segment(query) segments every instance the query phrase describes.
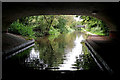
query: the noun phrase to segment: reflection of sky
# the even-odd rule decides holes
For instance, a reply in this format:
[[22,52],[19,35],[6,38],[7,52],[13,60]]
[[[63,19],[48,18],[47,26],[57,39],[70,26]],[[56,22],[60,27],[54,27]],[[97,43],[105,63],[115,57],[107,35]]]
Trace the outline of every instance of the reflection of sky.
[[81,21],[84,20],[80,18],[80,16],[76,17],[73,18],[77,21]]
[[[75,45],[72,49],[72,51],[70,51],[67,53],[64,61],[62,65],[61,63],[59,67],[60,69],[61,70],[75,70],[72,68],[72,64],[74,64],[76,60],[76,57],[79,57],[80,54],[82,54],[82,46],[81,41],[84,40],[83,36],[82,35],[80,36],[76,36],[76,38],[74,42],[74,46]],[[67,51],[68,51],[68,50],[67,49]]]
[[33,47],[32,49],[29,56],[26,60],[26,62],[30,62],[32,60],[39,59],[39,51],[35,51],[35,49]]

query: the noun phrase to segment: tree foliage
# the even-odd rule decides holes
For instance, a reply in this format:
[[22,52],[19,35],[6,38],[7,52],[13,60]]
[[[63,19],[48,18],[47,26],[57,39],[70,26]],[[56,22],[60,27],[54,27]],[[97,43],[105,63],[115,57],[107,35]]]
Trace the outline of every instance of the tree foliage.
[[[108,31],[108,28],[107,28],[105,23],[103,21],[99,20],[96,18],[95,18],[88,16],[80,16],[81,19],[83,19],[83,21],[75,21],[74,17],[76,16],[74,15],[41,15],[37,16],[31,16],[25,17],[18,19],[10,25],[10,28],[8,30],[9,32],[22,35],[24,36],[33,37],[31,38],[35,37],[39,37],[47,35],[59,35],[60,33],[64,33],[71,32],[75,30],[79,30],[80,29],[76,28],[76,25],[86,25],[85,29],[88,31],[89,31],[96,34],[102,35],[106,35]],[[78,15],[77,16],[78,18]]]
[[103,21],[93,17],[89,16],[82,16],[79,18],[83,19],[81,22],[82,25],[86,25],[85,29],[88,31],[89,31],[95,34],[102,35],[108,35],[109,28],[107,26]]
[[67,15],[41,15],[39,16],[34,16],[24,17],[20,19],[16,19],[18,20],[12,23],[10,29],[9,27],[9,32],[10,32],[23,35],[24,36],[33,36],[33,35],[37,37],[48,35],[59,35],[57,34],[68,32],[73,30],[68,26],[71,26],[72,22],[74,22],[72,14],[71,16]]
[[32,27],[33,26],[28,26],[21,23],[18,22],[20,21],[16,21],[11,24],[9,30],[8,28],[9,32],[11,32],[15,34],[26,36],[29,36],[30,38],[34,38],[33,34],[34,36],[34,33]]

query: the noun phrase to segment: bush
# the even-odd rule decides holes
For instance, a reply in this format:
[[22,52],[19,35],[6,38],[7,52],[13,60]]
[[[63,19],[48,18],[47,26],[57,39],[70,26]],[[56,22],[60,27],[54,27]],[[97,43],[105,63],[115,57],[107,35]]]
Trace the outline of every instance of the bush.
[[59,29],[55,29],[55,28],[51,26],[49,32],[50,35],[59,35],[60,34]]
[[35,37],[33,36],[34,34],[33,30],[31,26],[26,26],[16,21],[11,24],[9,30],[8,28],[8,32],[10,32],[16,34],[22,35],[22,36]]
[[82,16],[80,17],[84,20],[80,23],[84,23],[82,24],[86,25],[85,30],[90,32],[94,34],[101,35],[108,35],[109,33],[109,29],[105,23],[103,21],[93,17],[87,16]]

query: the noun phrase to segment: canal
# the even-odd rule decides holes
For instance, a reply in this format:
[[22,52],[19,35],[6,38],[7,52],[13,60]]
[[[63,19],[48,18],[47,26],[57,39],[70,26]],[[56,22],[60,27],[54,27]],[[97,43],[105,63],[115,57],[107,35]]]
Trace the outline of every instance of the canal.
[[5,75],[14,71],[15,71],[15,73],[23,72],[28,70],[37,71],[54,71],[52,72],[59,71],[100,71],[100,69],[94,60],[84,42],[84,41],[87,37],[84,33],[75,31],[77,32],[74,32],[65,34],[55,35],[57,36],[51,35],[43,37],[39,37],[37,38],[34,46],[18,54],[3,62],[3,74],[5,74]]

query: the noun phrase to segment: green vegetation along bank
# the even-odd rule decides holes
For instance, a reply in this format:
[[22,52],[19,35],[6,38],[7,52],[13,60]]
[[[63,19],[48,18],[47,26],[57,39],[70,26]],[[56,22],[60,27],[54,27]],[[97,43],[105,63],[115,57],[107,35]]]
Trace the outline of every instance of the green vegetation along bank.
[[[25,17],[18,19],[11,24],[8,30],[8,32],[20,35],[31,38],[42,37],[48,35],[57,35],[65,33],[72,32],[76,30],[81,30],[83,29],[94,34],[101,35],[108,35],[108,33],[109,29],[108,29],[106,24],[103,21],[93,17],[88,16],[72,15],[42,15],[38,16],[33,16]],[[82,25],[86,26],[84,28],[80,27],[75,27],[78,25]],[[78,21],[74,19],[75,17],[79,19]]]

